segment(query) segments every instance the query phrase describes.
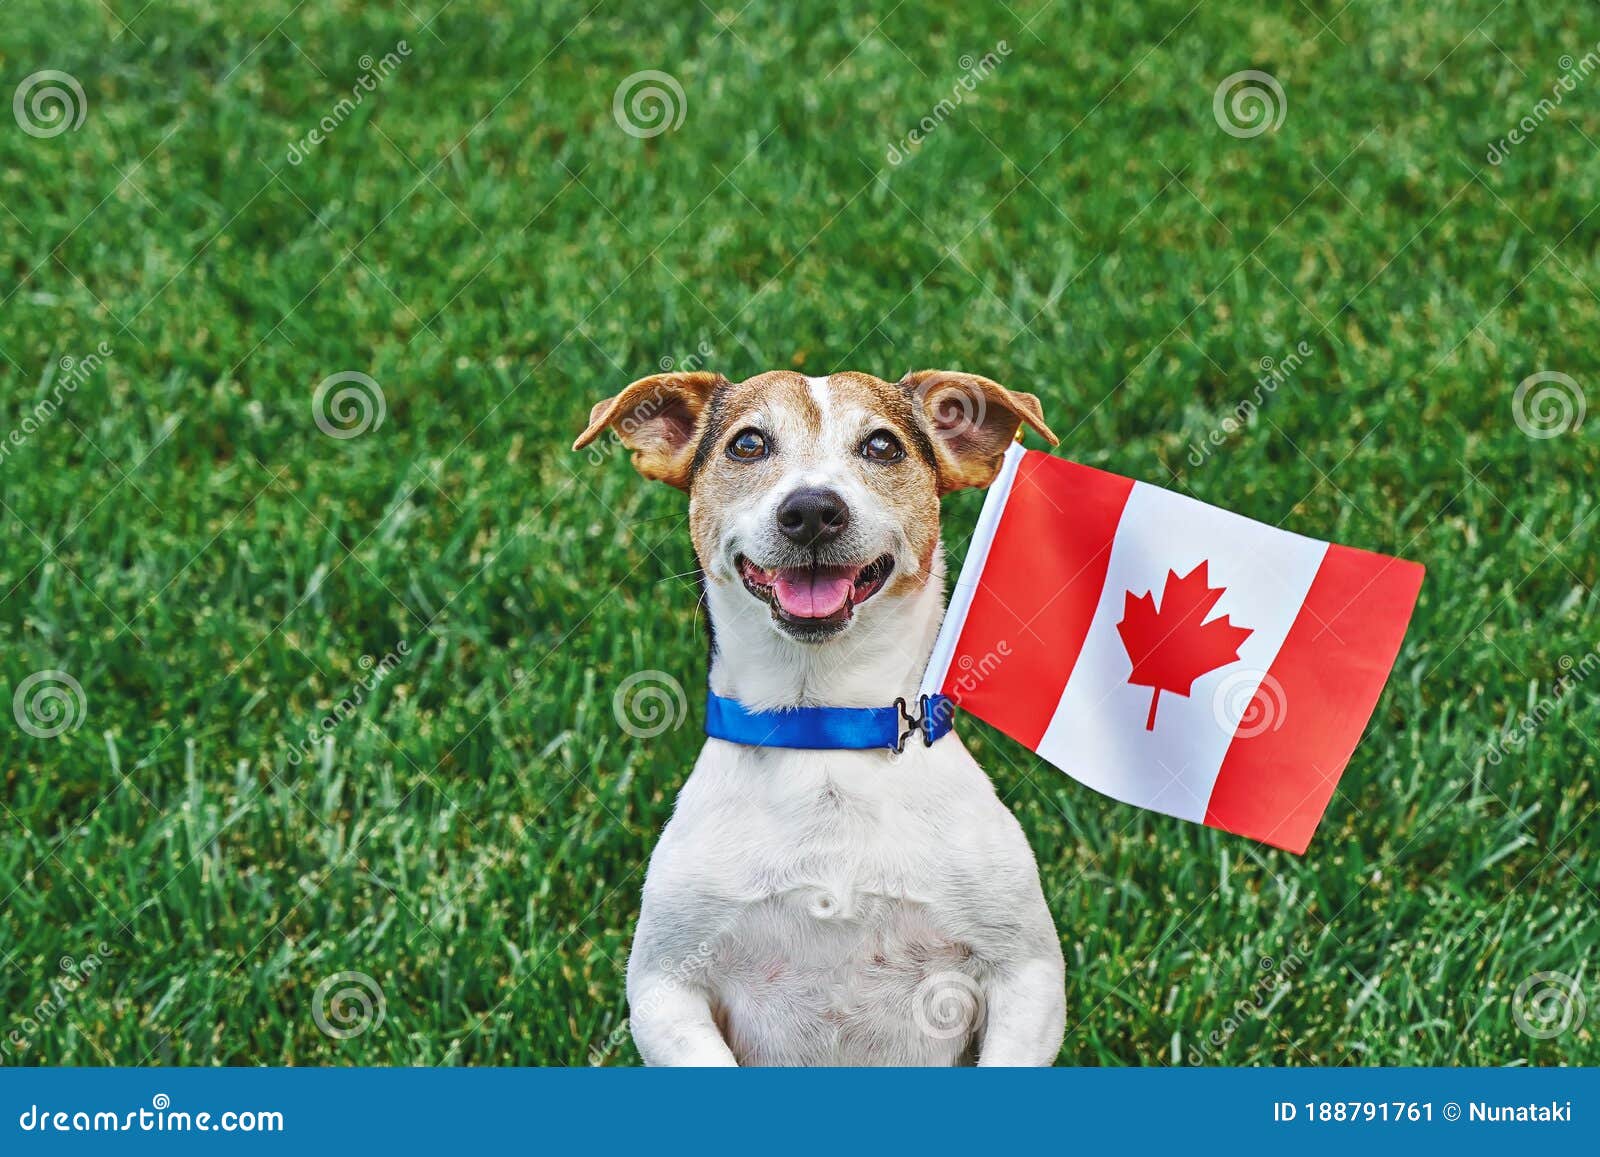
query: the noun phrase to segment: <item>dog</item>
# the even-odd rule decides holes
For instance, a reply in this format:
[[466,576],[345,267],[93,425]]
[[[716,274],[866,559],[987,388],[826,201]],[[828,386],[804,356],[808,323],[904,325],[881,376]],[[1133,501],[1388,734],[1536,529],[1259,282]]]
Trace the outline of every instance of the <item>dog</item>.
[[[1047,1065],[1060,1051],[1065,1019],[1064,960],[1030,844],[957,734],[892,750],[810,750],[707,739],[650,860],[627,975],[631,1031],[643,1060],[654,1065]],[[973,374],[921,370],[893,383],[854,371],[817,377],[773,370],[735,384],[710,371],[665,373],[644,378],[594,406],[575,450],[614,430],[642,475],[685,491],[711,633],[710,690],[752,712],[914,703],[945,609],[939,499],[955,489],[988,486],[1023,424],[1055,444],[1037,399]]]

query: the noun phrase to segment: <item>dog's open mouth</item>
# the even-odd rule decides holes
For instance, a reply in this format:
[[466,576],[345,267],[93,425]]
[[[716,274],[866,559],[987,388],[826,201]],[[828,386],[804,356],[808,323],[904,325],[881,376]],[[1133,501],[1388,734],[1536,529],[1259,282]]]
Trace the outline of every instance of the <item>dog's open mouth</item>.
[[736,562],[745,587],[756,597],[768,603],[774,617],[783,625],[803,634],[827,634],[848,622],[855,608],[883,588],[894,566],[893,556],[886,554],[871,562],[861,566],[821,564],[795,567],[762,568],[741,555]]

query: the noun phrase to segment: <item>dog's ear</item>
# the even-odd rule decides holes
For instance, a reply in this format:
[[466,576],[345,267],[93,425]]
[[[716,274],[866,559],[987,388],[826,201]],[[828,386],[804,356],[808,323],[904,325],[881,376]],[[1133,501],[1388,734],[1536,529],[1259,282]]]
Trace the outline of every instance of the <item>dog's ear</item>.
[[687,491],[700,420],[713,391],[727,381],[720,374],[698,371],[656,374],[634,382],[617,395],[593,406],[587,427],[574,443],[574,450],[582,449],[597,439],[607,428],[614,428],[623,444],[633,451],[633,465],[644,477],[662,481]]
[[998,472],[1004,454],[1022,424],[1026,424],[1054,446],[1059,441],[1044,420],[1041,406],[1035,395],[1012,391],[987,378],[972,374],[937,370],[924,370],[907,374],[899,384],[916,398],[932,429],[941,494],[968,487],[988,487]]

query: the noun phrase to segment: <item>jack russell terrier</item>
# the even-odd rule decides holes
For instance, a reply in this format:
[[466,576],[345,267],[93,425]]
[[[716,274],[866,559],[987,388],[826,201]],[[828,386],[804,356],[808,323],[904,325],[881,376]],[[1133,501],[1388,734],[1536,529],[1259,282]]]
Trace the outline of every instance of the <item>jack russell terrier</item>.
[[735,384],[709,371],[646,376],[595,407],[575,450],[614,429],[642,475],[685,491],[711,628],[709,735],[650,861],[627,977],[631,1032],[646,1063],[669,1065],[1047,1065],[1064,1039],[1065,1000],[1062,950],[1023,831],[949,724],[950,705],[916,697],[942,619],[945,564],[940,536],[940,497],[959,488],[988,486],[1022,423],[1055,444],[1036,398],[975,375],[922,370],[894,384],[857,372],[815,377],[774,370]]

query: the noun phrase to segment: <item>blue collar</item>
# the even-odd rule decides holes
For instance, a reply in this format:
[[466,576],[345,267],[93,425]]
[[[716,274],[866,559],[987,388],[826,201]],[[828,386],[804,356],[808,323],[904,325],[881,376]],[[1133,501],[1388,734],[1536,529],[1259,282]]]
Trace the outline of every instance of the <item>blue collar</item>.
[[828,707],[799,707],[768,711],[751,711],[736,701],[707,692],[705,729],[708,736],[748,746],[790,748],[814,750],[843,749],[861,750],[881,748],[900,753],[907,738],[920,732],[927,747],[953,730],[954,703],[942,694],[920,696],[921,716],[912,717],[903,698],[888,707],[866,708]]

